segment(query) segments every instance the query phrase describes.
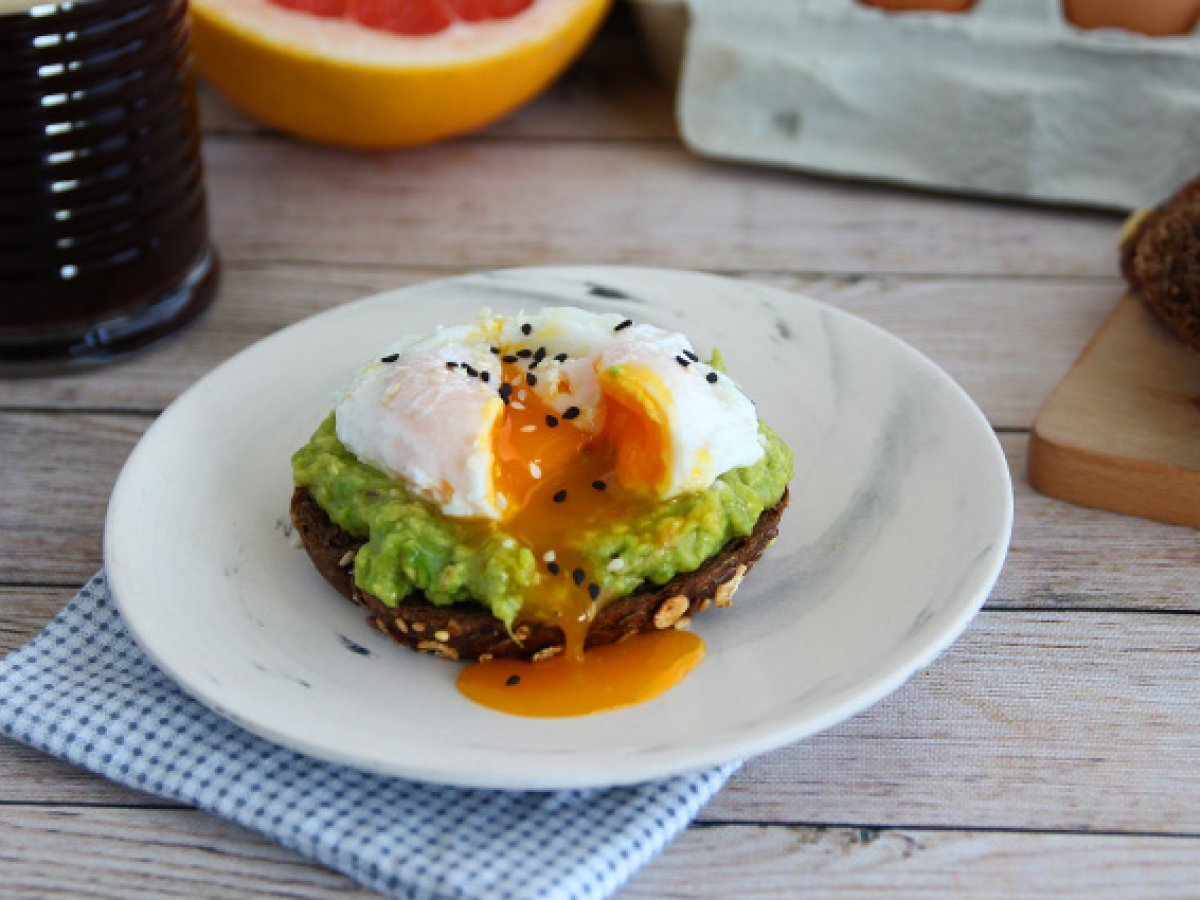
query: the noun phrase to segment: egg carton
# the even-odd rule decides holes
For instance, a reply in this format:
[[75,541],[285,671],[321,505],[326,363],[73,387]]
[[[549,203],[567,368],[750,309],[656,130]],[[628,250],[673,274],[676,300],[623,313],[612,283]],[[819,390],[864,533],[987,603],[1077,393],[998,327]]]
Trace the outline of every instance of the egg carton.
[[1117,29],[1081,30],[1064,21],[1060,0],[979,0],[969,13],[892,13],[844,0],[631,0],[657,61],[670,73],[683,56],[677,107],[683,140],[696,152],[725,159],[773,164],[832,175],[869,178],[968,193],[1125,209],[1150,205],[1200,169],[1200,34],[1158,39]]

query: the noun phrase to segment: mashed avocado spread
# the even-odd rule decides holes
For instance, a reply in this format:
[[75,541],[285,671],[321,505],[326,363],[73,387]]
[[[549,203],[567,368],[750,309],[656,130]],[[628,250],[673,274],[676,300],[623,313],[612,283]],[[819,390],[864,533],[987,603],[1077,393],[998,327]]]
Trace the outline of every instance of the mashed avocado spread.
[[[450,518],[382,472],[356,458],[338,439],[331,414],[293,457],[294,482],[308,489],[333,521],[346,532],[366,542],[355,558],[354,576],[358,587],[392,606],[419,588],[436,605],[476,599],[511,629],[521,610],[523,593],[540,578],[534,552],[503,531],[503,526]],[[632,593],[646,580],[662,585],[679,573],[696,570],[733,539],[750,534],[762,512],[779,501],[792,474],[792,455],[786,445],[764,424],[760,423],[766,451],[758,463],[726,472],[708,490],[687,494],[647,507],[627,521],[607,523],[570,538],[582,548],[597,581],[608,596],[618,597]],[[618,557],[624,561],[619,571],[610,571],[609,562]]]

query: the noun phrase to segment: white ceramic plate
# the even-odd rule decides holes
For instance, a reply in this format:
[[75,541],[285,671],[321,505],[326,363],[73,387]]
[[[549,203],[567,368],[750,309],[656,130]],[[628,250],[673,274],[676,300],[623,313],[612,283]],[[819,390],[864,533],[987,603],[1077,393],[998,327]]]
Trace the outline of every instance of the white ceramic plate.
[[[629,268],[565,268],[504,271],[424,284],[347,305],[287,328],[233,357],[184,393],[145,434],[121,473],[108,510],[105,550],[109,579],[122,615],[144,650],[191,695],[254,733],[314,756],[370,770],[454,785],[543,790],[634,783],[757,754],[827,728],[893,691],[955,639],[982,604],[1002,567],[1010,532],[1013,499],[1006,462],[987,420],[950,378],[912,348],[862,320],[805,297],[753,284],[691,273]],[[743,585],[732,611],[714,610],[695,619],[709,654],[684,683],[653,701],[626,710],[575,719],[542,720],[505,716],[464,700],[454,688],[458,665],[399,649],[366,625],[363,614],[329,588],[284,532],[291,487],[289,457],[327,413],[333,389],[395,336],[469,319],[483,306],[514,312],[548,304],[608,310],[687,332],[699,350],[719,346],[731,372],[796,453],[796,474],[778,542]]]

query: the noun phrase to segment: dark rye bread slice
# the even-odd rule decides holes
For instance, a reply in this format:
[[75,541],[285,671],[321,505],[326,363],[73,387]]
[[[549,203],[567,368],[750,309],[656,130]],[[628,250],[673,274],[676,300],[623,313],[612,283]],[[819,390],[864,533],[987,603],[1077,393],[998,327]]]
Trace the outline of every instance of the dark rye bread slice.
[[[291,518],[304,546],[319,572],[342,594],[368,611],[371,625],[406,647],[452,659],[471,660],[493,658],[543,659],[561,652],[564,638],[558,626],[518,621],[511,636],[490,611],[476,602],[437,607],[419,594],[411,595],[394,608],[357,588],[353,579],[353,558],[362,543],[335,525],[306,489],[297,487],[291,501]],[[732,541],[697,571],[680,575],[661,587],[648,582],[635,593],[607,604],[598,612],[588,631],[587,648],[613,643],[633,634],[681,626],[695,613],[711,606],[728,607],[743,577],[777,535],[779,520],[789,500],[787,491],[775,506],[763,512],[750,536]]]
[[1200,177],[1186,185],[1167,202],[1137,219],[1120,246],[1122,269],[1132,289],[1162,321],[1194,350],[1200,351]]

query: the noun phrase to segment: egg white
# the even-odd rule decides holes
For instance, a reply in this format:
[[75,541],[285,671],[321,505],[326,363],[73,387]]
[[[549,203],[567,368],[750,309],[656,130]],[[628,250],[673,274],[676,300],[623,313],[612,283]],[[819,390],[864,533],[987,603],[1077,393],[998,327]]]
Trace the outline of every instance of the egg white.
[[[492,483],[493,457],[492,435],[505,406],[494,389],[499,379],[499,367],[485,345],[461,343],[461,335],[447,328],[441,333],[417,340],[397,342],[383,352],[380,358],[364,367],[341,392],[334,407],[338,439],[360,459],[398,479],[436,505],[448,516],[498,518],[501,513]],[[463,375],[460,366],[465,362],[489,374],[489,383]],[[380,361],[399,352],[396,361]],[[446,368],[451,361],[460,368]]]
[[[614,378],[648,382],[634,392],[655,396],[666,425],[667,451],[662,481],[654,486],[657,496],[664,499],[708,488],[718,477],[731,469],[756,464],[764,454],[764,440],[758,431],[755,408],[733,380],[688,355],[697,356],[686,336],[645,325],[630,327],[625,334],[598,353],[595,369],[600,373],[618,372]],[[716,381],[709,381],[709,373],[715,373]]]

